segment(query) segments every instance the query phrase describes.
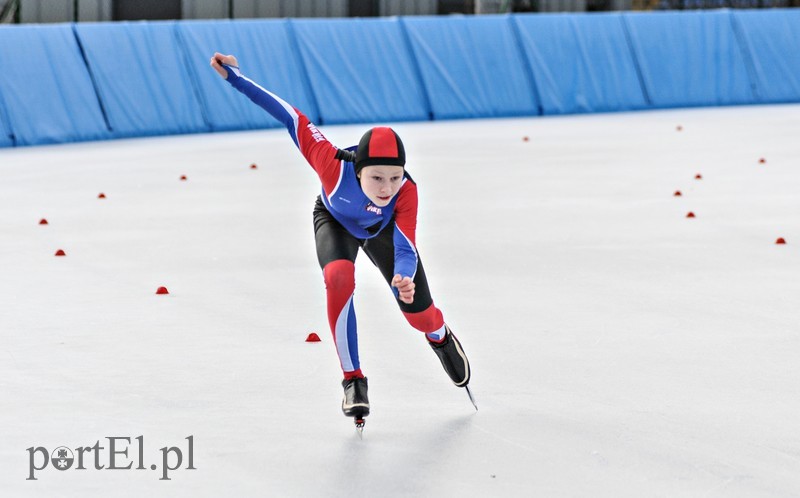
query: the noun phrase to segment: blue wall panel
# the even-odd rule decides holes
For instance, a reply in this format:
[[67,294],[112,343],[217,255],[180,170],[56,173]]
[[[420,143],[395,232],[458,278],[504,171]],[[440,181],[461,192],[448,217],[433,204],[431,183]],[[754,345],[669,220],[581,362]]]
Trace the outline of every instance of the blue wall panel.
[[647,14],[623,14],[629,31],[632,45],[650,101],[656,107],[700,106],[753,103],[755,99],[740,48],[734,36],[730,11],[719,11],[682,13],[670,12]]
[[261,128],[279,126],[272,118],[222,81],[207,64],[214,50],[238,56],[245,74],[287,100],[319,124],[510,116],[627,110],[634,109],[800,101],[800,9],[596,14],[381,18],[369,19],[206,21],[0,26],[0,64],[6,69],[0,73],[0,147],[92,140],[118,137]]
[[760,102],[800,102],[800,9],[782,9],[774,10],[733,12],[735,26],[742,42],[751,60],[752,77],[756,95]]
[[426,120],[429,116],[427,100],[399,19],[380,19],[294,20],[292,25],[308,76],[319,106],[323,123],[347,123],[381,121]]
[[512,27],[510,16],[482,16],[478,17],[409,17],[401,19],[407,30],[428,96],[434,117],[438,119],[529,115],[538,114],[538,102]]
[[256,20],[252,21],[197,21],[177,23],[178,36],[185,50],[188,68],[199,95],[206,118],[212,130],[231,130],[265,128],[283,126],[269,114],[231,87],[210,67],[209,62],[214,52],[237,56],[242,73],[304,112],[313,121],[317,121],[319,115],[304,74],[298,54],[290,40],[287,20]]
[[[0,93],[0,148],[14,145],[12,134],[10,127],[7,123],[7,111],[5,102],[3,98],[1,90]],[[3,88],[0,85],[0,90]]]
[[9,26],[0,28],[0,82],[0,104],[5,105],[0,114],[0,120],[7,120],[6,124],[15,137],[17,145],[31,145],[102,139],[109,136],[97,98],[70,25],[35,26]]
[[87,60],[114,136],[135,136],[197,132],[209,129],[202,116],[201,107],[185,64],[182,51],[177,42],[175,22],[141,22],[137,23],[120,23],[76,24],[75,28],[86,55]]
[[620,14],[548,14],[513,15],[513,20],[518,31],[524,53],[532,72],[544,114],[555,114],[630,110],[643,108],[647,106],[631,52],[628,46]]

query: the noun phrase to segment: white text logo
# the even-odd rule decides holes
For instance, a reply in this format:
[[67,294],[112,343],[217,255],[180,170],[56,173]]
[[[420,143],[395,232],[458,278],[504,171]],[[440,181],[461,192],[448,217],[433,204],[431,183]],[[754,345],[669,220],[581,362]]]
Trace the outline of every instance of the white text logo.
[[307,126],[307,127],[311,133],[315,141],[318,142],[325,140],[325,138],[319,130],[311,123],[310,122]]

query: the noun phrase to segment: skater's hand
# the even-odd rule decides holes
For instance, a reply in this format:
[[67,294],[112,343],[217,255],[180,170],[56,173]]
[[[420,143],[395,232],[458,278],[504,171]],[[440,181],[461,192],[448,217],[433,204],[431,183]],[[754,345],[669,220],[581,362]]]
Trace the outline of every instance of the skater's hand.
[[211,59],[210,62],[211,67],[215,69],[220,76],[227,80],[228,75],[227,71],[222,65],[223,63],[230,66],[234,66],[238,67],[238,62],[235,56],[231,55],[224,55],[216,51],[214,55]]
[[403,303],[409,304],[413,303],[413,299],[415,291],[415,285],[413,281],[410,277],[402,277],[398,273],[392,278],[391,286],[397,288],[399,292],[399,298]]

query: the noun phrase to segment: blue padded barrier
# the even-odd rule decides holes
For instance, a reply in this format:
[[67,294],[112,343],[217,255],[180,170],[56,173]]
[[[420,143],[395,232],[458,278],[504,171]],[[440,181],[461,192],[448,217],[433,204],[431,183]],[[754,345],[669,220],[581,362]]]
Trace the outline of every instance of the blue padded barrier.
[[12,69],[0,73],[0,147],[81,141],[131,136],[274,127],[279,124],[220,79],[207,65],[213,50],[232,53],[240,58],[244,73],[292,103],[318,123],[338,123],[511,116],[756,103],[800,102],[800,9],[600,14],[426,17],[332,20],[199,21],[0,26],[1,63]]
[[210,67],[209,62],[214,52],[236,55],[243,74],[274,93],[304,112],[313,121],[318,121],[318,112],[307,84],[300,60],[290,39],[287,20],[238,20],[234,21],[185,21],[177,24],[178,36],[186,52],[187,63],[192,80],[196,85],[205,116],[212,130],[230,130],[278,127],[284,126],[228,84]]
[[544,114],[615,111],[640,109],[647,106],[633,58],[628,46],[620,14],[523,14],[513,16],[514,25],[518,30],[523,52],[531,69]]
[[17,145],[34,145],[109,138],[109,134],[97,98],[70,25],[58,25],[44,26],[34,25],[30,26],[7,26],[0,29],[0,66],[4,68],[0,73],[0,103],[4,107],[0,113],[0,121],[6,120],[5,140],[0,138],[0,144],[9,145],[9,135],[13,134]]
[[[0,92],[0,148],[5,147],[14,146],[14,141],[10,127],[7,123],[8,119],[7,115],[7,106],[4,102],[2,92]],[[1,86],[0,90],[2,90]]]
[[733,12],[736,31],[751,60],[751,76],[757,97],[759,102],[771,103],[800,101],[800,9],[776,9],[774,10],[738,11]]
[[623,15],[648,97],[654,107],[708,106],[752,103],[756,101],[745,66],[741,50],[734,36],[730,12],[726,10],[683,13],[672,12]]
[[400,22],[397,18],[378,19],[295,20],[291,22],[310,82],[319,106],[322,123],[348,123],[386,121],[424,120],[429,118],[430,108]]
[[434,118],[439,119],[533,115],[538,114],[539,103],[512,28],[510,16],[487,15],[478,17],[405,17],[401,21],[406,27],[428,96]]
[[174,22],[145,22],[129,23],[119,23],[75,24],[75,30],[83,48],[113,135],[121,137],[201,132],[210,130],[202,116],[201,107],[184,61],[182,51],[177,42]]

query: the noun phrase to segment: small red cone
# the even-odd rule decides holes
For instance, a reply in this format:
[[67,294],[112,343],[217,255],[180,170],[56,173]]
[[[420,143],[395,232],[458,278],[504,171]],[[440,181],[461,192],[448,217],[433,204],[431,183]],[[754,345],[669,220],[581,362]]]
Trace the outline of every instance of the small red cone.
[[157,289],[156,294],[159,295],[169,294],[167,288],[162,286]]
[[528,142],[530,140],[528,136],[523,136],[522,139],[524,142]]
[[250,169],[255,169],[253,170],[257,169],[257,165],[254,163],[253,162],[250,166]]
[[306,342],[321,342],[321,340],[317,333],[316,333],[311,332],[307,337],[305,341]]
[[766,163],[766,159],[762,157],[762,158],[759,159],[759,163],[761,164],[765,164]]
[[101,193],[98,195],[98,199],[105,199],[106,197],[107,196],[103,193]]
[[185,181],[187,180],[187,176],[186,175],[182,175],[180,178],[181,181]]
[[66,256],[66,254],[62,249],[58,249],[55,254],[55,256]]
[[43,218],[39,221],[39,225],[47,225],[49,224],[47,220],[48,219]]
[[702,175],[700,174],[696,174],[695,179],[700,180],[702,179]]
[[693,212],[689,212],[686,216],[688,218],[694,218],[696,217],[694,213]]
[[776,241],[775,244],[779,244],[782,245],[787,243],[783,237],[779,237]]
[[680,190],[677,190],[673,195],[677,197],[680,196],[682,196],[682,194]]
[[678,125],[676,128],[676,130],[679,132],[683,130],[681,129],[683,129],[681,125]]

